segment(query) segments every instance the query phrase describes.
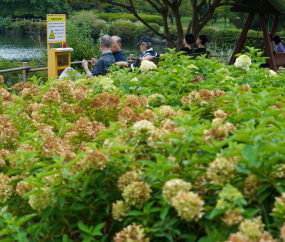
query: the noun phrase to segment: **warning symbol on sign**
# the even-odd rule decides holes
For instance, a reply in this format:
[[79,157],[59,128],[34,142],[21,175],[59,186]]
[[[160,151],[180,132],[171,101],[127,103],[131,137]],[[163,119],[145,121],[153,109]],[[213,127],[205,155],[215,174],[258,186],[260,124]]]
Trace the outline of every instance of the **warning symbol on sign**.
[[55,39],[55,37],[52,29],[49,37],[49,39]]

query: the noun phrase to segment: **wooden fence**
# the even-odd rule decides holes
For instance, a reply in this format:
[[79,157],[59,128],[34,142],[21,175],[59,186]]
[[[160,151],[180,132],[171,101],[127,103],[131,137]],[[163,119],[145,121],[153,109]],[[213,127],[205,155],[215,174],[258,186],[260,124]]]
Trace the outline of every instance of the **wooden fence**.
[[[0,70],[0,74],[2,73],[6,73],[19,71],[23,71],[23,82],[26,83],[29,77],[28,78],[28,74],[33,72],[44,71],[48,70],[48,67],[32,69],[30,68],[32,67],[28,66],[28,62],[23,62],[23,67],[10,69]],[[83,61],[79,61],[75,62],[71,62],[71,65],[81,64],[82,62]],[[134,59],[134,55],[132,54],[130,54],[130,61],[133,61]],[[88,60],[89,63],[91,63],[91,60]],[[98,58],[95,56],[94,56],[94,57]]]
[[[12,21],[17,21],[15,22],[20,21],[30,20],[32,22],[38,22],[36,21],[41,22],[46,22],[46,20],[39,18],[17,18],[13,19],[9,18],[11,22]],[[0,18],[2,20],[5,18],[1,17]]]

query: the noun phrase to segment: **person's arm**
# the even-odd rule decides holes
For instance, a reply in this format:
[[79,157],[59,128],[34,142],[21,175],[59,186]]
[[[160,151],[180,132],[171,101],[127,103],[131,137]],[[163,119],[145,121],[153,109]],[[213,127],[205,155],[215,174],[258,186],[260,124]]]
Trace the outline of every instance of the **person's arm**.
[[122,61],[118,61],[120,62],[116,62],[116,66],[117,65],[124,67],[128,67],[128,62]]
[[140,60],[151,60],[152,58],[152,56],[151,55],[147,55],[147,56],[140,58]]
[[88,78],[92,77],[92,74],[88,67],[88,63],[85,59],[82,61],[82,65],[88,77]]

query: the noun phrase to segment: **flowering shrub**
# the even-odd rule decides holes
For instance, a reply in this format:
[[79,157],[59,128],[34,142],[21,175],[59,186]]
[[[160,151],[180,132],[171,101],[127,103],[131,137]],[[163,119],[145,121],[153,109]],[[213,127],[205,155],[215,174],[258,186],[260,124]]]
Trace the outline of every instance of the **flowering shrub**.
[[284,151],[285,133],[285,100],[284,95],[285,73],[274,73],[257,67],[264,60],[256,50],[250,49],[252,62],[249,71],[242,70],[243,66],[225,66],[212,59],[198,57],[195,61],[186,56],[176,58],[167,53],[157,68],[141,73],[121,69],[104,77],[81,79],[75,82],[68,80],[51,80],[40,87],[35,79],[28,83],[17,83],[10,93],[4,88],[0,87],[0,235],[1,241],[135,241],[240,242],[266,242],[285,241],[285,155]]

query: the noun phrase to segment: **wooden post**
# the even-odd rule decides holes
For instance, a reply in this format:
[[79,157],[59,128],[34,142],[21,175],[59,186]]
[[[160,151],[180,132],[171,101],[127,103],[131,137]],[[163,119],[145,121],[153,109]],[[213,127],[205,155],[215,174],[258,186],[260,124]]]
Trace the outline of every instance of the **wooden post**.
[[264,14],[260,14],[260,20],[263,32],[264,39],[264,43],[266,55],[266,56],[271,58],[270,59],[269,58],[270,68],[276,72],[276,66],[274,57],[273,52],[273,50],[271,49],[269,33],[267,27],[265,16]]
[[239,53],[241,51],[245,41],[246,37],[247,34],[253,20],[255,14],[253,13],[249,13],[248,17],[241,34],[234,51],[230,60],[229,65],[233,65],[234,64],[236,59],[235,55]]
[[272,37],[275,36],[275,35],[278,30],[278,26],[280,18],[280,16],[279,15],[275,15],[275,16],[271,29],[270,34],[271,32]]
[[33,24],[33,17],[31,20]]
[[130,59],[131,61],[134,57],[134,54],[130,54]]
[[[28,79],[28,69],[24,70],[23,71],[23,77],[24,83],[26,83]],[[28,67],[28,62],[23,62],[23,67]]]
[[41,22],[41,18],[40,17],[39,22]]

